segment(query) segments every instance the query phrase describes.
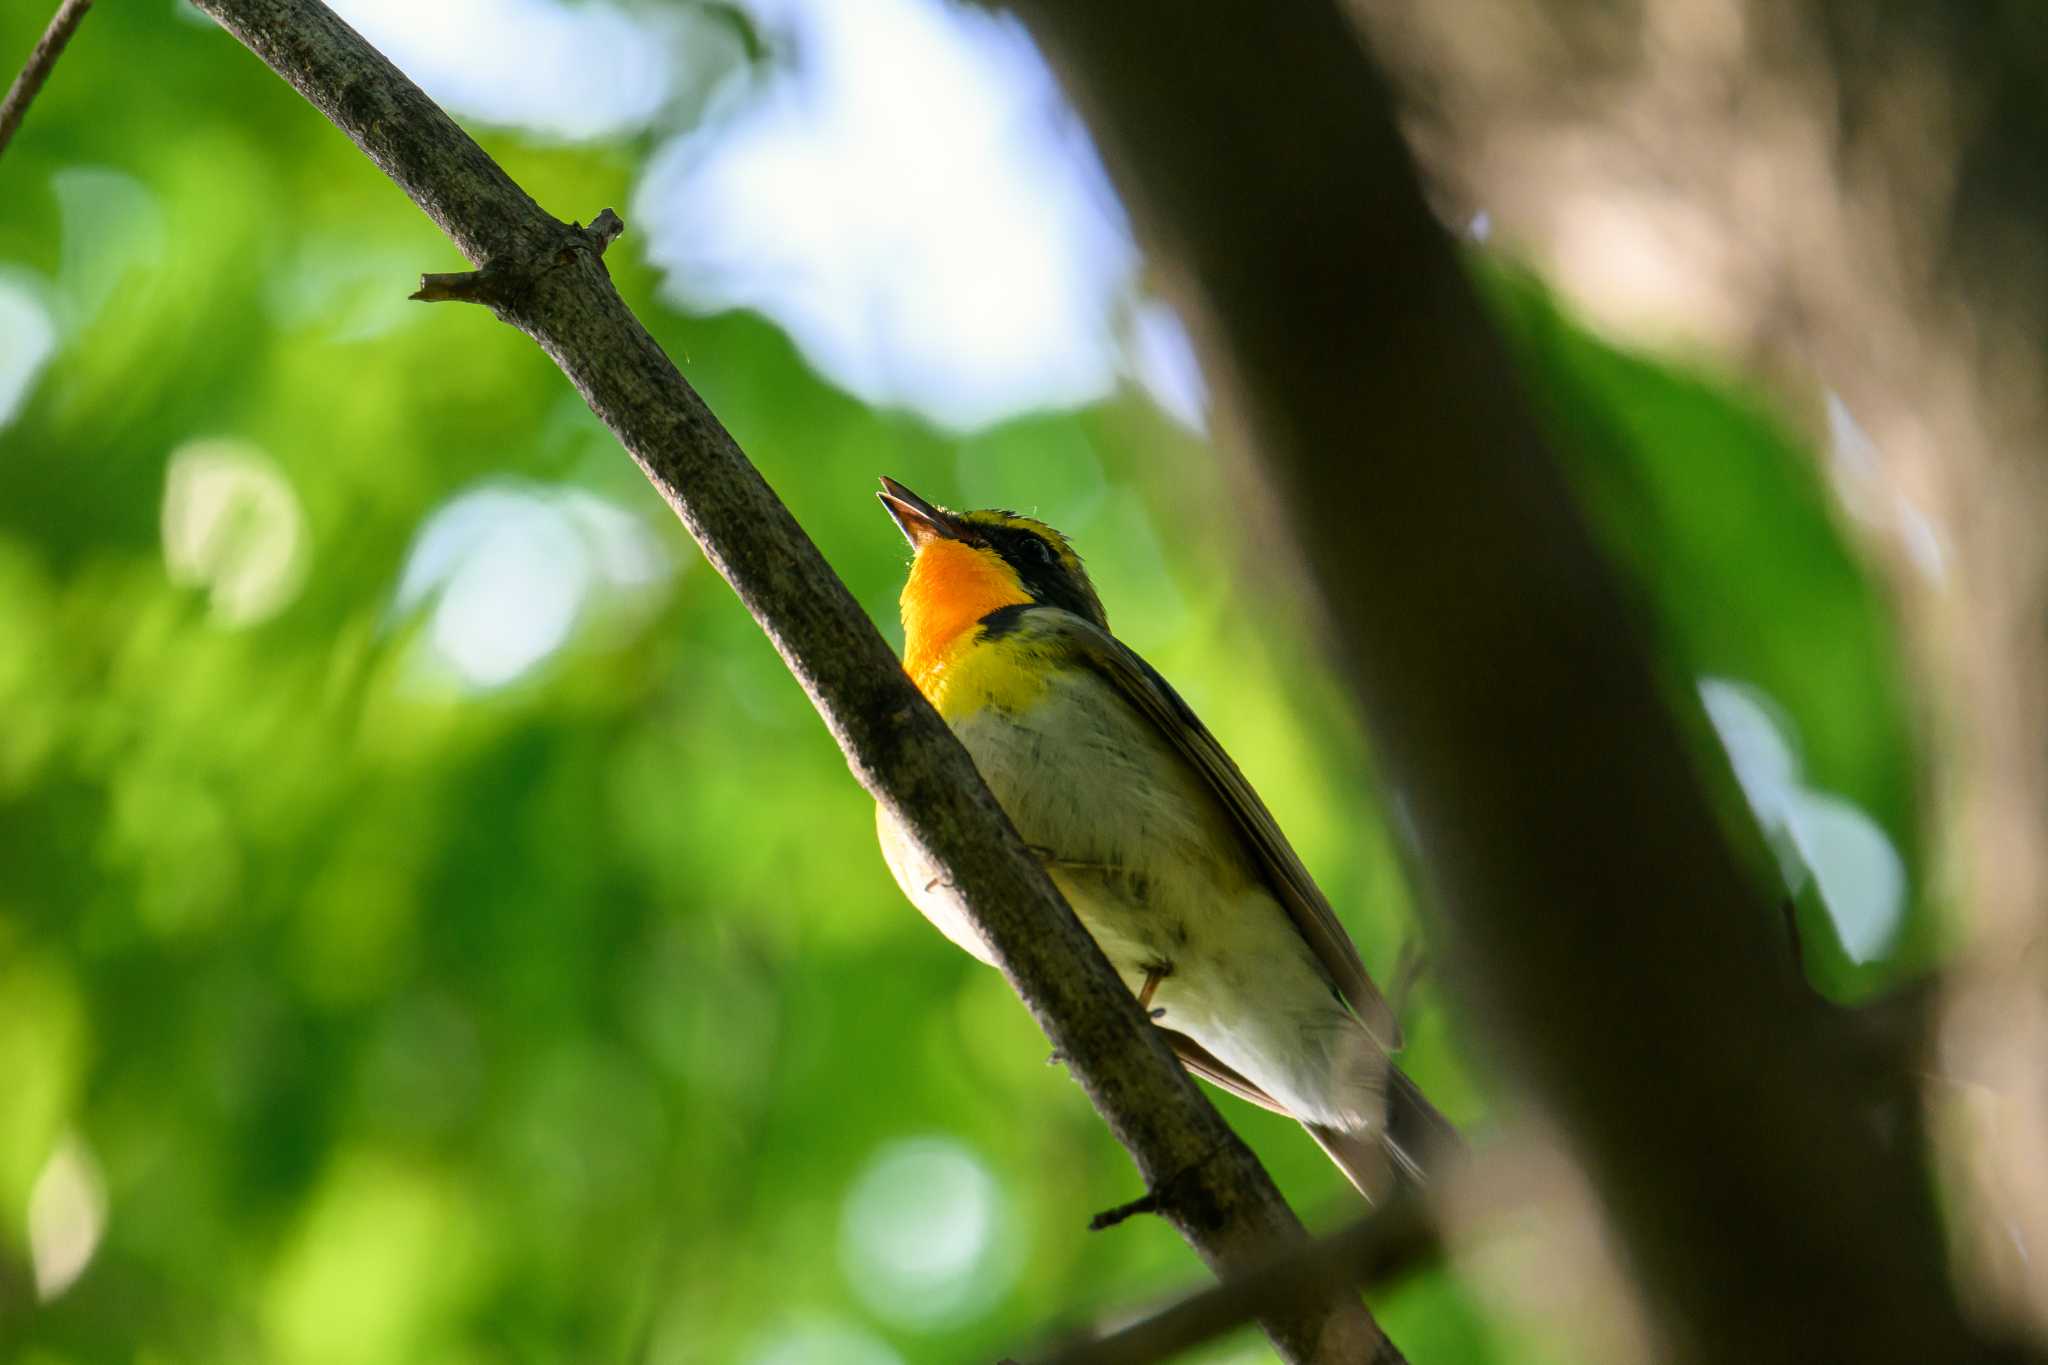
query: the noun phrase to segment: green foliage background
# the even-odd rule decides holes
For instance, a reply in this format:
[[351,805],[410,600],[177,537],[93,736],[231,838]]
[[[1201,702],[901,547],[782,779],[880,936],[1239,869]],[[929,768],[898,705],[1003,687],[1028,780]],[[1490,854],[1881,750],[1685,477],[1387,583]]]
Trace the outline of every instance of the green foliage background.
[[[231,41],[162,5],[100,7],[0,168],[0,275],[47,301],[59,348],[0,438],[0,1358],[55,1361],[991,1360],[1043,1331],[1190,1284],[1198,1267],[1163,1225],[1085,1234],[1087,1215],[1135,1194],[1134,1175],[1000,980],[948,947],[901,901],[874,851],[870,805],[761,635],[546,359],[479,310],[405,304],[415,274],[462,264],[420,215],[342,138]],[[1236,526],[1218,458],[1134,396],[961,439],[859,404],[814,377],[778,330],[755,316],[683,317],[661,305],[630,234],[609,259],[625,292],[891,637],[904,551],[870,494],[882,471],[948,503],[1032,507],[1078,539],[1120,632],[1176,680],[1265,793],[1377,968],[1419,931],[1362,743],[1271,553]],[[1702,674],[1753,684],[1783,708],[1810,779],[1856,802],[1891,836],[1916,891],[1898,948],[1869,967],[1848,961],[1810,884],[1799,901],[1818,979],[1851,995],[1925,959],[1932,936],[1916,835],[1913,748],[1890,628],[1806,454],[1757,405],[1716,378],[1614,350],[1577,328],[1532,279],[1488,262],[1482,272],[1669,660],[1677,698]],[[432,603],[393,608],[409,546],[438,505],[490,482],[534,494],[586,489],[643,521],[674,566],[655,590],[587,612],[567,646],[507,687],[475,691],[422,664]],[[200,437],[249,441],[276,463],[306,518],[297,592],[275,616],[240,629],[166,570],[162,523],[171,454]],[[921,1300],[876,1280],[856,1190],[880,1157],[933,1138],[989,1180],[984,1236],[964,1277]],[[1417,1362],[1520,1360],[1551,1350],[1446,1270],[1382,1295],[1387,1325]],[[82,1145],[105,1181],[105,1234],[76,1285],[42,1303],[31,1271],[30,1194],[64,1144]],[[486,145],[543,204],[566,219],[627,202],[645,145],[552,146],[496,135]],[[1455,1115],[1484,1128],[1483,1055],[1433,986],[1417,1001],[1410,1066]],[[1220,1098],[1311,1220],[1347,1217],[1354,1198],[1296,1128]],[[27,51],[42,7],[0,13],[0,55]],[[947,1215],[918,1189],[882,1190],[910,1227]],[[1242,1337],[1215,1358],[1262,1358]]]

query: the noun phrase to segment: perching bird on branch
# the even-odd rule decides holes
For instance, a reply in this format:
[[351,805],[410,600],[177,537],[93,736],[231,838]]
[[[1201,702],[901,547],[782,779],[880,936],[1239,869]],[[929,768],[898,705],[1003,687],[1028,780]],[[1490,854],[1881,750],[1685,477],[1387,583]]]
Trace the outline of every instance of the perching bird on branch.
[[[1251,1101],[1298,1119],[1368,1198],[1384,1190],[1392,1173],[1417,1178],[1419,1153],[1404,1150],[1389,1129],[1389,1091],[1442,1122],[1390,1063],[1399,1027],[1344,929],[1255,792],[1213,736],[1163,678],[1111,633],[1095,591],[1064,536],[1041,522],[999,510],[951,513],[885,477],[880,497],[915,552],[901,604],[907,672],[965,745],[994,794],[1101,948],[1193,1072]],[[878,820],[885,859],[903,892],[942,933],[986,963],[993,960],[948,883],[885,809]]]

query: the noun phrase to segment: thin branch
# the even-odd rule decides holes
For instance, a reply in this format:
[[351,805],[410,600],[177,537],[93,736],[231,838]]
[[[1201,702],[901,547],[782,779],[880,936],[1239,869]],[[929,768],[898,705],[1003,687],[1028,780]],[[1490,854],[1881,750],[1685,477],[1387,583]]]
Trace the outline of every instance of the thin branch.
[[[1254,1157],[1194,1086],[1003,815],[963,748],[907,679],[893,653],[780,501],[614,290],[589,233],[548,216],[439,108],[333,13],[313,0],[196,0],[339,127],[493,279],[487,302],[549,353],[662,494],[768,635],[819,711],[861,783],[913,831],[933,864],[959,890],[1012,983],[1160,1200],[1160,1211],[1221,1277],[1252,1269],[1306,1235]],[[1364,1308],[1348,1293],[1272,1311],[1261,1322],[1287,1360],[1329,1362],[1399,1358]]]
[[1386,768],[1413,817],[1442,917],[1449,980],[1465,991],[1503,1066],[1566,1127],[1673,1346],[1688,1360],[1960,1362],[2018,1358],[1965,1319],[1951,1286],[1916,1129],[1889,1140],[1869,1123],[1865,1080],[1837,1069],[1826,1023],[1791,977],[1765,878],[1733,848],[1673,698],[1636,629],[1627,595],[1594,542],[1448,236],[1430,212],[1376,68],[1331,0],[1244,6],[1168,0],[1016,0],[1095,128],[1141,224],[1200,291],[1193,305],[1321,598],[1329,633]]
[[1148,1317],[1104,1335],[1057,1348],[1044,1357],[1044,1365],[1142,1365],[1167,1360],[1237,1328],[1280,1305],[1391,1282],[1435,1258],[1442,1251],[1436,1229],[1419,1196],[1410,1191],[1338,1233],[1289,1248],[1258,1269],[1193,1294]]
[[21,71],[0,101],[0,155],[4,153],[34,99],[48,78],[58,59],[91,6],[93,0],[63,0]]

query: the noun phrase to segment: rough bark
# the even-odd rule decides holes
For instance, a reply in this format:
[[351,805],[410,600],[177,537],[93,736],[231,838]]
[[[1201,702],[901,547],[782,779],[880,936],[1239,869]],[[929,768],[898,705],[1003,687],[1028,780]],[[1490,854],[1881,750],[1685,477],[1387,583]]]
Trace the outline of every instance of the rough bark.
[[[1260,1165],[1185,1074],[995,804],[965,751],[908,681],[889,647],[773,492],[614,290],[601,258],[618,225],[604,215],[589,230],[551,218],[425,95],[342,21],[314,0],[201,0],[197,3],[333,121],[480,267],[477,275],[424,280],[424,297],[476,299],[528,334],[550,355],[675,511],[775,645],[834,735],[860,783],[902,818],[961,890],[1012,983],[1141,1172],[1165,1216],[1219,1275],[1255,1267],[1305,1235]],[[1286,1303],[1261,1322],[1288,1360],[1337,1362],[1401,1358],[1353,1295]]]
[[1332,3],[1232,6],[1156,1],[1017,0],[1095,127],[1141,225],[1194,284],[1196,318],[1301,549],[1373,739],[1418,831],[1453,967],[1504,1067],[1562,1122],[1599,1189],[1627,1256],[1682,1358],[1754,1362],[1983,1360],[2009,1357],[1966,1323],[1952,1293],[1916,1130],[1886,1139],[1864,1117],[1874,1096],[1838,1066],[1824,1020],[1788,969],[1770,894],[1730,841],[1677,716],[1691,698],[1658,676],[1611,569],[1596,549],[1447,236],[1431,215],[1373,63]]

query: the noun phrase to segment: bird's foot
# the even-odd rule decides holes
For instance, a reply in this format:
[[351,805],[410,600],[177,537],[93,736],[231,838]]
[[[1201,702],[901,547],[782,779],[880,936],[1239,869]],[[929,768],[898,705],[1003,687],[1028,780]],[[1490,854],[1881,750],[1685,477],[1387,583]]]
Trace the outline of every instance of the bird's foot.
[[1151,1001],[1160,982],[1173,974],[1174,966],[1170,961],[1157,961],[1146,966],[1146,979],[1138,994],[1138,1001],[1140,1008],[1148,1013],[1148,1017],[1157,1018],[1162,1011],[1154,1012],[1151,1007]]

